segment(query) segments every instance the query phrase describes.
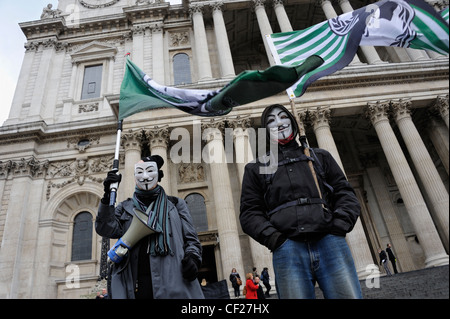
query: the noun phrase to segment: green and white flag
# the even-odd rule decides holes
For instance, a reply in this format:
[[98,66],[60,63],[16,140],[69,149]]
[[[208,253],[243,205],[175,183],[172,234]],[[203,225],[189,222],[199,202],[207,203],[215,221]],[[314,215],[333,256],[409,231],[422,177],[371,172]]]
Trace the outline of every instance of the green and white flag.
[[290,99],[303,95],[309,85],[320,78],[331,74],[345,67],[353,60],[359,46],[393,46],[418,49],[431,50],[444,55],[449,54],[449,41],[448,8],[441,12],[442,16],[429,5],[421,0],[384,0],[351,12],[346,13],[308,28],[304,30],[266,35],[267,39],[276,63],[280,65],[293,66],[300,64],[311,55],[318,55],[324,59],[324,63],[318,68],[306,74],[287,91]]
[[157,83],[135,65],[131,60],[127,58],[125,73],[120,89],[119,112],[119,121],[133,114],[147,110],[164,107],[174,107],[191,115],[208,116],[220,116],[229,113],[233,107],[249,103],[280,93],[291,86],[307,73],[315,69],[323,63],[322,57],[312,56],[293,66],[275,65],[263,71],[245,71],[240,74],[223,88],[215,91],[190,89],[183,89],[161,85]]

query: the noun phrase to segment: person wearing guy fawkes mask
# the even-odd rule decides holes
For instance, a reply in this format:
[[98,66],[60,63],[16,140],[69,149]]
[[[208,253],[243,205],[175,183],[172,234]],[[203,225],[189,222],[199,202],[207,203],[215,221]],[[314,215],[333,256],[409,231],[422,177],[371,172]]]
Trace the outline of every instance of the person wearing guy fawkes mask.
[[[295,118],[284,106],[276,104],[266,108],[261,117],[262,127],[266,128],[268,142],[275,146],[270,148],[277,151],[278,161],[275,166],[276,170],[270,173],[263,169],[267,165],[267,158],[274,158],[273,154],[258,159],[246,165],[242,185],[240,212],[240,220],[243,231],[260,243],[272,251],[276,287],[279,298],[307,299],[315,299],[315,282],[319,284],[325,298],[362,298],[360,286],[352,256],[344,236],[352,230],[360,213],[360,205],[353,190],[339,166],[328,151],[316,148],[310,150],[314,156],[305,156],[304,149],[296,140],[299,130]],[[308,161],[314,161],[315,171],[320,161],[321,169],[315,174],[319,177],[320,193],[314,180]]]
[[122,176],[115,171],[109,171],[104,183],[104,196],[99,204],[98,213],[95,224],[96,232],[103,237],[112,238],[122,238],[128,229],[133,218],[133,207],[143,212],[150,211],[149,215],[154,217],[151,221],[151,225],[157,232],[146,236],[128,250],[123,259],[116,262],[111,262],[111,268],[108,280],[110,299],[183,299],[187,298],[204,299],[201,287],[196,277],[201,264],[201,258],[202,248],[193,224],[186,202],[182,199],[166,195],[164,189],[158,184],[163,176],[162,167],[164,163],[163,159],[157,155],[153,155],[142,160],[135,164],[135,180],[136,186],[132,197],[118,204],[116,208],[109,206],[110,185],[115,182],[120,183]]

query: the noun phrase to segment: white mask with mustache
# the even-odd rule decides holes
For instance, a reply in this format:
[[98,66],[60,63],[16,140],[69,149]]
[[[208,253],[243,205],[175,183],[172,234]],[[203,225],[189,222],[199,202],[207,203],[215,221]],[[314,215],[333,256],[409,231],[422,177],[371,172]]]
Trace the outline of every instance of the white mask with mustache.
[[135,166],[135,179],[136,185],[139,189],[147,191],[155,188],[158,182],[158,168],[156,162],[138,162]]
[[270,136],[272,140],[283,140],[288,138],[293,132],[292,123],[290,118],[288,114],[279,107],[275,107],[267,116],[267,122],[266,126],[269,131]]

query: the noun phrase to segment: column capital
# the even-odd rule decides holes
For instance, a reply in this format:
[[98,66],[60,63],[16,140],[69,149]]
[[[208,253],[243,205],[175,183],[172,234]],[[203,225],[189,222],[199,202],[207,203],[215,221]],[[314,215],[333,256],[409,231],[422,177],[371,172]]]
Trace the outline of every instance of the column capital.
[[309,112],[309,110],[307,109],[303,109],[299,111],[298,111],[297,115],[298,115],[299,120],[304,123],[307,119]]
[[245,130],[246,129],[252,126],[252,118],[251,120],[250,116],[241,116],[239,115],[235,117],[230,117],[226,118],[226,121],[229,126],[234,129],[241,128]]
[[170,133],[169,130],[168,126],[162,127],[155,126],[155,127],[145,130],[145,135],[149,138],[150,146],[150,150],[155,147],[160,147],[167,148],[169,144]]
[[280,6],[284,6],[284,4],[285,0],[272,0],[273,4],[273,7]]
[[122,133],[121,138],[121,143],[125,150],[125,151],[132,150],[141,150],[141,145],[143,137],[143,131],[141,130],[133,130],[131,129],[126,132]]
[[223,1],[218,1],[211,3],[208,5],[212,8],[213,12],[216,11],[222,11],[222,10],[224,3]]
[[162,22],[159,22],[153,23],[149,25],[149,29],[150,29],[152,33],[158,32],[162,32],[164,27],[164,22],[160,21]]
[[436,100],[433,106],[433,108],[437,110],[440,114],[442,117],[447,116],[448,116],[449,112],[449,94],[445,95],[441,95],[437,96]]
[[26,52],[37,52],[39,48],[40,43],[37,41],[28,41],[24,46],[26,50]]
[[317,107],[317,109],[309,112],[309,117],[312,122],[313,126],[316,128],[322,126],[329,126],[331,122],[331,113],[330,106],[326,106],[324,107]]
[[411,106],[411,100],[409,99],[400,99],[398,100],[391,100],[391,106],[395,120],[398,121],[405,118],[411,118],[410,112]]
[[223,119],[216,119],[212,118],[212,119],[202,121],[201,123],[201,127],[203,132],[202,134],[202,138],[206,140],[208,142],[212,140],[223,140],[223,132],[225,125],[225,120]]
[[331,0],[316,0],[315,2],[320,6],[321,6],[325,3],[330,3],[331,5],[333,1]]
[[382,120],[389,120],[389,115],[388,115],[390,107],[390,102],[386,100],[387,101],[384,101],[368,102],[366,108],[365,112],[366,116],[372,123],[373,124],[375,124]]
[[191,16],[192,16],[197,13],[203,14],[203,11],[205,7],[205,4],[202,4],[197,3],[193,4],[190,4],[189,7],[189,12]]
[[246,130],[252,126],[252,121],[250,117],[251,116],[243,116],[245,117],[239,116],[237,116],[233,118],[227,118],[226,121],[229,127],[233,128],[233,137],[236,138],[246,136],[248,136],[248,131]]
[[252,0],[252,4],[253,8],[255,8],[259,6],[263,6],[264,8],[266,0]]
[[149,26],[148,24],[142,25],[143,24],[139,25],[135,25],[131,27],[131,31],[133,36],[140,35],[145,35],[145,30],[149,28]]

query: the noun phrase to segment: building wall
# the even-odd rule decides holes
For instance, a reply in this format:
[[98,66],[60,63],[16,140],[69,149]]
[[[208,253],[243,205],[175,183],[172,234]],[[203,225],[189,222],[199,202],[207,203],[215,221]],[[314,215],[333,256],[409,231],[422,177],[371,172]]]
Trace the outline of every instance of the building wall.
[[[89,1],[61,0],[53,16],[19,24],[27,38],[25,56],[9,118],[0,129],[0,298],[76,298],[89,295],[96,286],[101,264],[102,239],[92,230],[92,259],[72,262],[71,255],[74,217],[82,211],[90,212],[94,221],[98,204],[103,194],[103,179],[111,168],[116,138],[116,120],[120,89],[127,53],[131,52],[131,59],[147,73],[167,86],[174,83],[173,56],[181,52],[189,55],[192,83],[180,86],[186,88],[216,89],[224,86],[236,74],[245,68],[264,69],[270,65],[270,58],[264,48],[261,31],[265,26],[257,22],[255,9],[264,8],[274,32],[280,32],[280,24],[274,13],[274,3],[285,9],[294,28],[303,20],[294,18],[306,8],[311,19],[301,23],[316,23],[324,20],[326,0],[314,5],[304,0],[276,1],[224,1],[219,7],[215,1],[184,1],[179,6],[163,2],[126,0],[94,2],[99,7],[89,7]],[[292,107],[285,93],[236,108],[228,116],[217,119],[203,119],[191,116],[174,109],[157,109],[137,114],[125,119],[120,152],[120,169],[124,177],[119,192],[119,201],[130,196],[134,188],[132,168],[142,154],[159,154],[166,158],[165,176],[161,183],[169,194],[183,198],[194,192],[204,196],[209,230],[200,233],[202,244],[214,249],[217,280],[227,279],[232,267],[243,275],[254,267],[272,269],[270,252],[243,233],[238,219],[242,171],[245,163],[258,155],[254,148],[250,157],[240,160],[245,145],[255,140],[260,116],[265,107],[274,103],[284,104],[293,111],[305,128],[310,145],[326,148],[337,158],[355,190],[363,208],[360,220],[347,239],[353,254],[360,278],[367,277],[366,266],[378,262],[377,248],[392,242],[401,272],[448,264],[448,57],[415,50],[375,48],[373,52],[360,51],[359,61],[336,73],[317,81]],[[80,100],[85,66],[103,65],[101,93],[97,99]],[[180,162],[175,150],[183,138],[176,134],[187,131],[190,149],[187,162]],[[229,162],[209,163],[207,155],[223,149],[233,159]],[[229,42],[224,43],[216,15],[221,13]],[[410,136],[419,136],[425,143],[422,149],[409,141]],[[443,222],[441,210],[447,204],[447,223]],[[338,14],[342,10],[342,2],[332,4]],[[430,184],[428,176],[435,176],[440,176],[436,184]],[[351,1],[354,8],[364,6],[358,1]],[[204,28],[195,25],[194,21],[204,21]]]

